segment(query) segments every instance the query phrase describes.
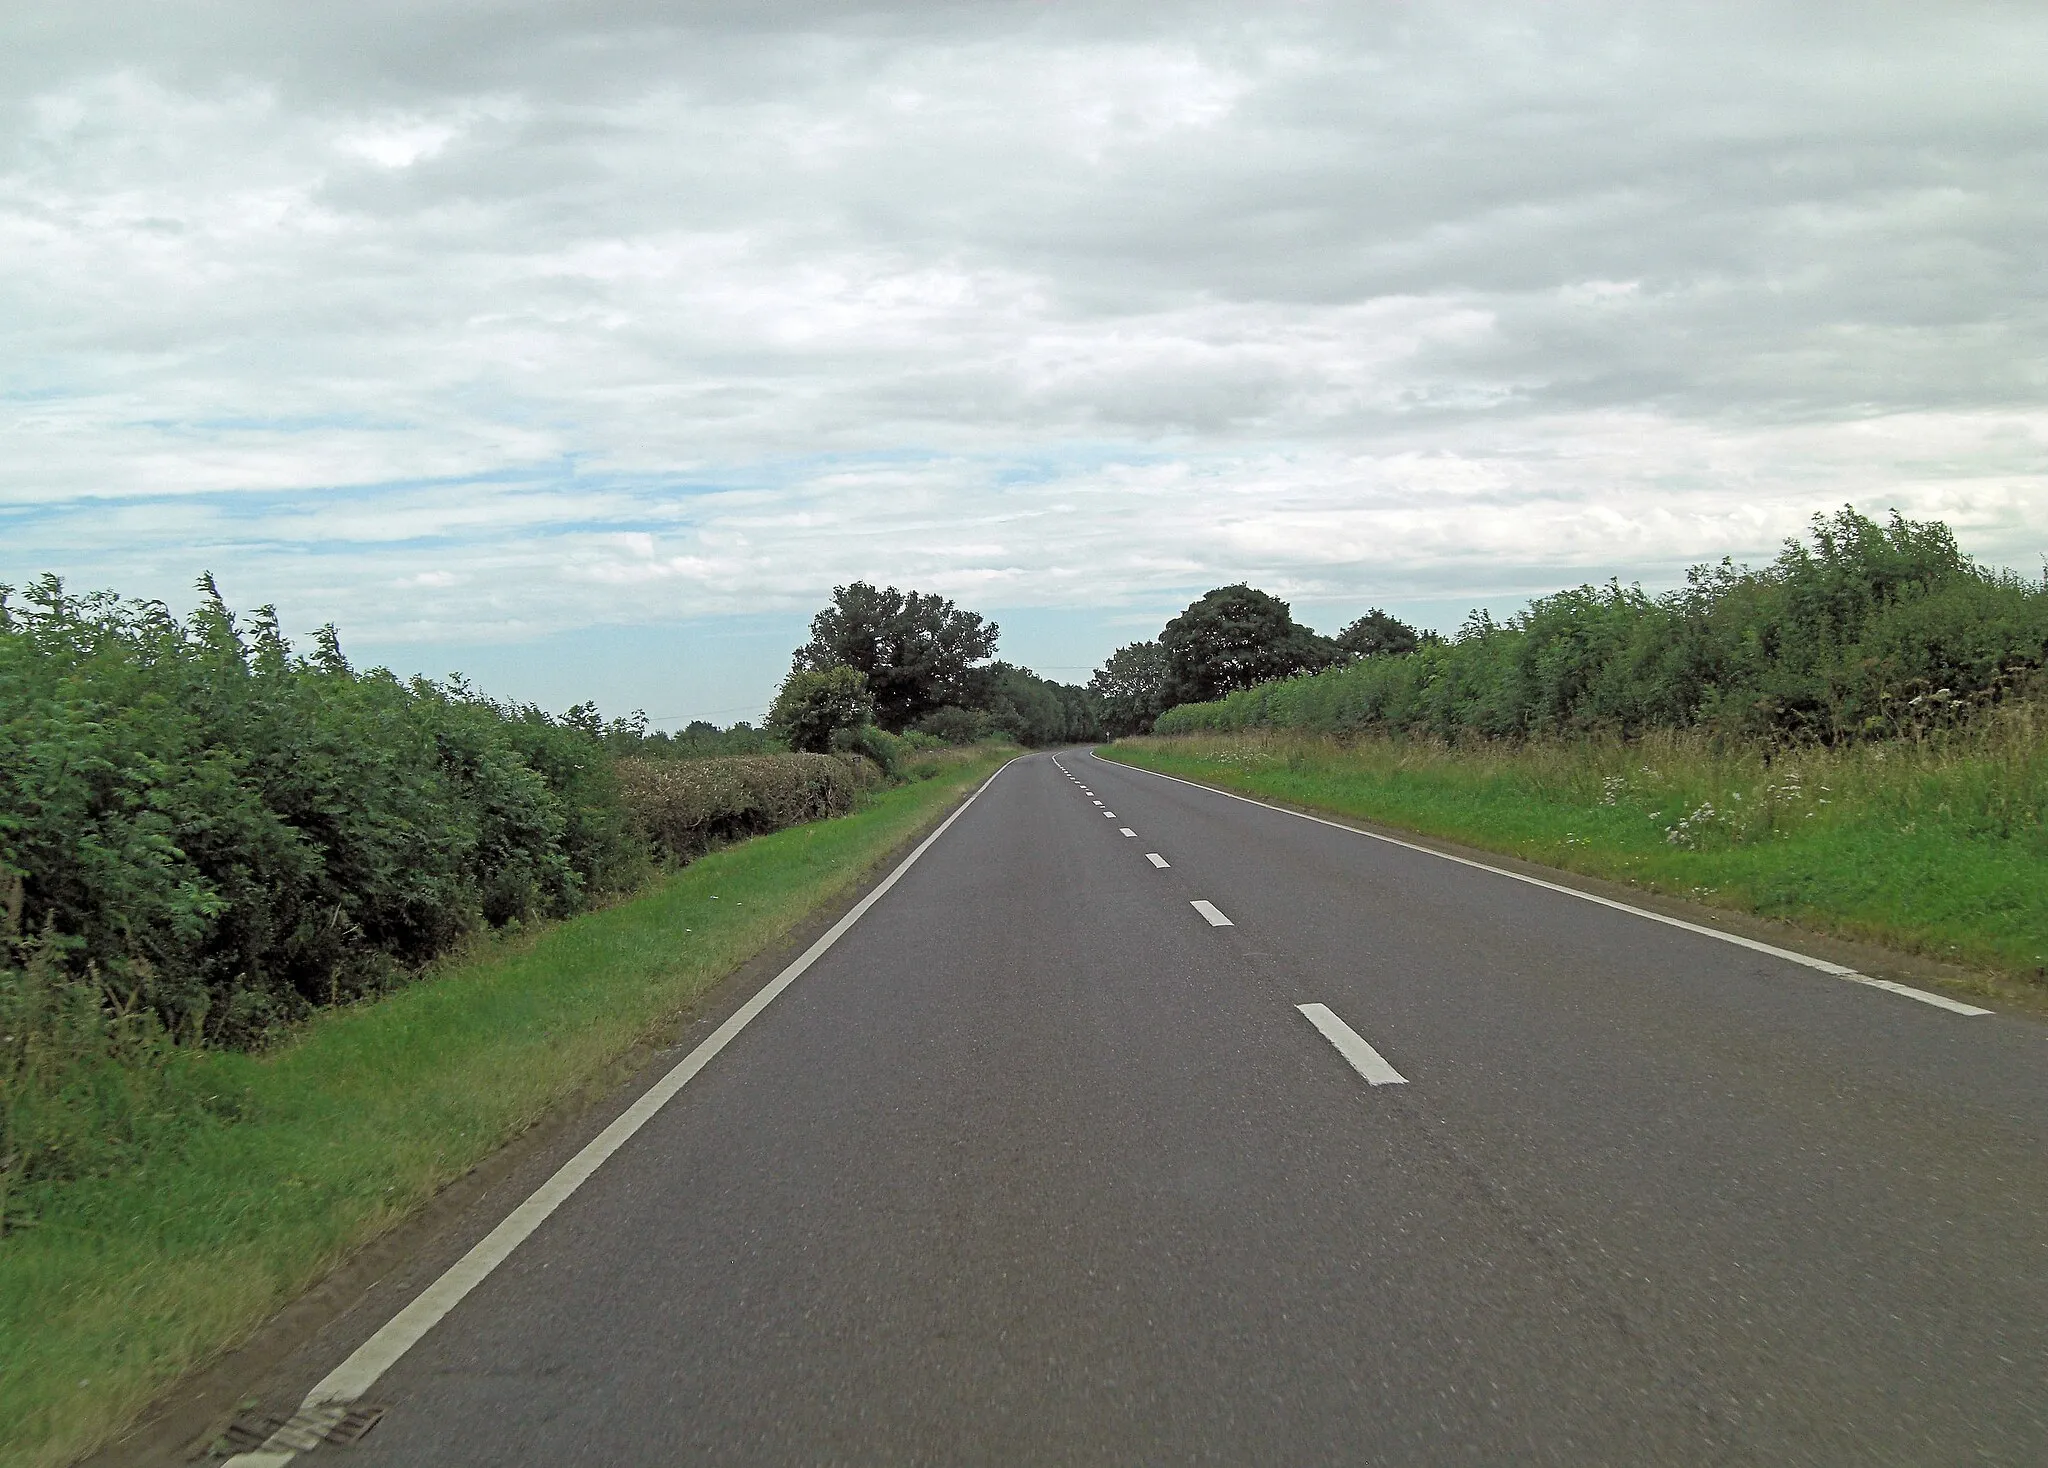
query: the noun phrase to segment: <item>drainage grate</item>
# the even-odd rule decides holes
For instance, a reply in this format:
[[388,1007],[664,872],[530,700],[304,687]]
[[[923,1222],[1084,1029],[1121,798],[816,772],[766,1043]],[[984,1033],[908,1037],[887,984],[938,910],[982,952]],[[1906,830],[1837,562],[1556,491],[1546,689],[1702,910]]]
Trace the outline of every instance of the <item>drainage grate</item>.
[[342,1446],[358,1442],[386,1412],[384,1406],[358,1404],[330,1404],[302,1409],[288,1418],[259,1414],[246,1414],[234,1420],[213,1447],[209,1456],[224,1458],[261,1449],[308,1452],[325,1445]]

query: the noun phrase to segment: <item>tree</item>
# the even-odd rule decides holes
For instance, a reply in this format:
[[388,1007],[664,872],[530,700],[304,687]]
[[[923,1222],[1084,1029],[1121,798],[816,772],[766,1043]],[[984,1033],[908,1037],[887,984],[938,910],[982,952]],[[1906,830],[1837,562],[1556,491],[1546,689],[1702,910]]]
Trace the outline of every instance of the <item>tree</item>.
[[971,744],[988,735],[992,727],[990,716],[983,710],[972,710],[948,704],[925,716],[914,727],[915,732],[958,745]]
[[1335,643],[1294,622],[1288,603],[1247,585],[1241,584],[1211,590],[1168,623],[1158,638],[1170,664],[1167,696],[1173,704],[1209,701],[1236,690],[1330,665],[1343,658]]
[[1169,706],[1168,687],[1171,671],[1167,653],[1158,641],[1142,641],[1117,649],[1093,675],[1087,688],[1098,701],[1103,732],[1111,737],[1150,732],[1155,719]]
[[793,669],[782,685],[768,717],[769,728],[795,751],[820,753],[832,751],[835,732],[857,729],[873,721],[873,706],[864,676],[855,668],[841,666],[815,670]]
[[1343,629],[1335,640],[1340,649],[1353,659],[1380,656],[1400,656],[1415,651],[1421,642],[1418,630],[1376,607]]
[[834,589],[832,605],[812,618],[810,641],[796,651],[793,671],[820,671],[842,666],[863,674],[878,724],[894,733],[944,705],[976,706],[986,697],[979,664],[993,656],[1000,628],[945,598],[857,582]]
[[997,662],[987,670],[989,689],[984,707],[988,723],[1029,747],[1077,742],[1095,737],[1099,730],[1094,701],[1085,689],[1059,684],[1006,662]]

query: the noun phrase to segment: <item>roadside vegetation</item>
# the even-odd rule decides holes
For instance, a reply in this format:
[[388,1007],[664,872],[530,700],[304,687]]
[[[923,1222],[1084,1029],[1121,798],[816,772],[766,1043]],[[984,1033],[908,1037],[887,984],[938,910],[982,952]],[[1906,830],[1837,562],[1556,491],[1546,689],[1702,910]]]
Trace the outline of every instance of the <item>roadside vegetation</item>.
[[1446,739],[1641,735],[1653,730],[1691,729],[1784,747],[1917,738],[1964,724],[1987,707],[2040,692],[2048,652],[2048,582],[1980,568],[1962,553],[1946,525],[1895,518],[1886,526],[1846,509],[1815,521],[1810,544],[1792,541],[1768,567],[1701,566],[1678,591],[1653,598],[1638,587],[1586,586],[1539,599],[1503,624],[1477,612],[1453,639],[1422,636],[1410,651],[1368,653],[1319,670],[1277,680],[1224,673],[1209,680],[1205,701],[1180,698],[1149,727],[1162,735],[1274,727],[1326,733],[1402,733]]
[[[0,587],[0,1242],[31,1224],[50,1189],[141,1165],[192,1116],[233,1116],[234,1097],[191,1081],[190,1053],[275,1045],[320,1011],[392,994],[468,943],[615,902],[658,873],[744,838],[851,811],[940,751],[1044,729],[1016,714],[1016,696],[1062,706],[1028,673],[988,661],[998,629],[940,599],[854,585],[821,615],[766,728],[693,726],[675,735],[649,733],[641,716],[607,721],[588,703],[560,715],[490,699],[458,678],[443,683],[351,667],[331,626],[303,653],[284,639],[273,608],[238,618],[207,578],[190,617],[107,593],[78,597],[47,577],[18,597]],[[886,691],[897,731],[878,726],[870,676]]]

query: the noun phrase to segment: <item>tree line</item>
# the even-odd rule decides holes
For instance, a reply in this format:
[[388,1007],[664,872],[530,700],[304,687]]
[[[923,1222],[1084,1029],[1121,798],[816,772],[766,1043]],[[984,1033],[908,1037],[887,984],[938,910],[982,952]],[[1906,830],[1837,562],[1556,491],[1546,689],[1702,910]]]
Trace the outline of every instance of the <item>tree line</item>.
[[1431,638],[1377,607],[1330,638],[1294,623],[1287,603],[1245,584],[1213,589],[1170,621],[1157,639],[1120,648],[1084,686],[1061,684],[995,658],[999,626],[936,595],[857,582],[835,588],[831,604],[813,617],[810,640],[797,650],[768,720],[769,731],[795,750],[860,749],[888,761],[891,741],[903,737],[960,743],[998,735],[1034,747],[1147,731],[1164,710],[1275,679],[1370,657],[1408,653]]
[[1029,746],[1071,743],[1099,737],[1097,702],[1087,689],[1049,681],[1024,668],[994,658],[1000,626],[942,596],[856,582],[834,588],[831,604],[813,616],[809,640],[797,650],[768,717],[768,729],[792,750],[851,750],[869,754],[887,767],[896,761],[901,743],[967,743],[1001,736]]
[[1329,638],[1295,622],[1287,602],[1243,583],[1210,590],[1167,623],[1157,638],[1119,648],[1094,674],[1089,685],[1104,733],[1114,737],[1151,731],[1162,715],[1178,706],[1208,702],[1235,691],[1372,658],[1402,656],[1440,640],[1375,607]]

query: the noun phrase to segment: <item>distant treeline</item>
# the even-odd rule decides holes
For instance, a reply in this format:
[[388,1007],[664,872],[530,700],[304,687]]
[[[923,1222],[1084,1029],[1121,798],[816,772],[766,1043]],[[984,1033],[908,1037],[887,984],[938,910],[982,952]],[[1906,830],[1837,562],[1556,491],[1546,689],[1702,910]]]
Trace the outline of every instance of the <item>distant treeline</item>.
[[644,715],[606,722],[600,718],[594,705],[586,704],[571,708],[564,718],[595,729],[612,753],[662,759],[698,759],[710,757],[762,755],[784,748],[769,731],[743,720],[725,728],[700,719],[675,732],[647,730]]
[[1947,525],[1894,517],[1885,525],[1847,509],[1815,520],[1809,543],[1793,542],[1760,570],[1722,563],[1694,568],[1683,588],[1658,597],[1618,583],[1577,588],[1539,599],[1503,623],[1476,612],[1453,639],[1421,638],[1407,651],[1391,651],[1165,709],[1153,727],[1163,734],[1273,727],[1329,732],[1384,731],[1456,739],[1608,733],[1627,736],[1653,729],[1701,728],[1737,737],[1827,743],[1915,734],[1966,719],[1971,710],[2039,685],[2048,654],[2048,584],[1982,568],[1961,552]]

